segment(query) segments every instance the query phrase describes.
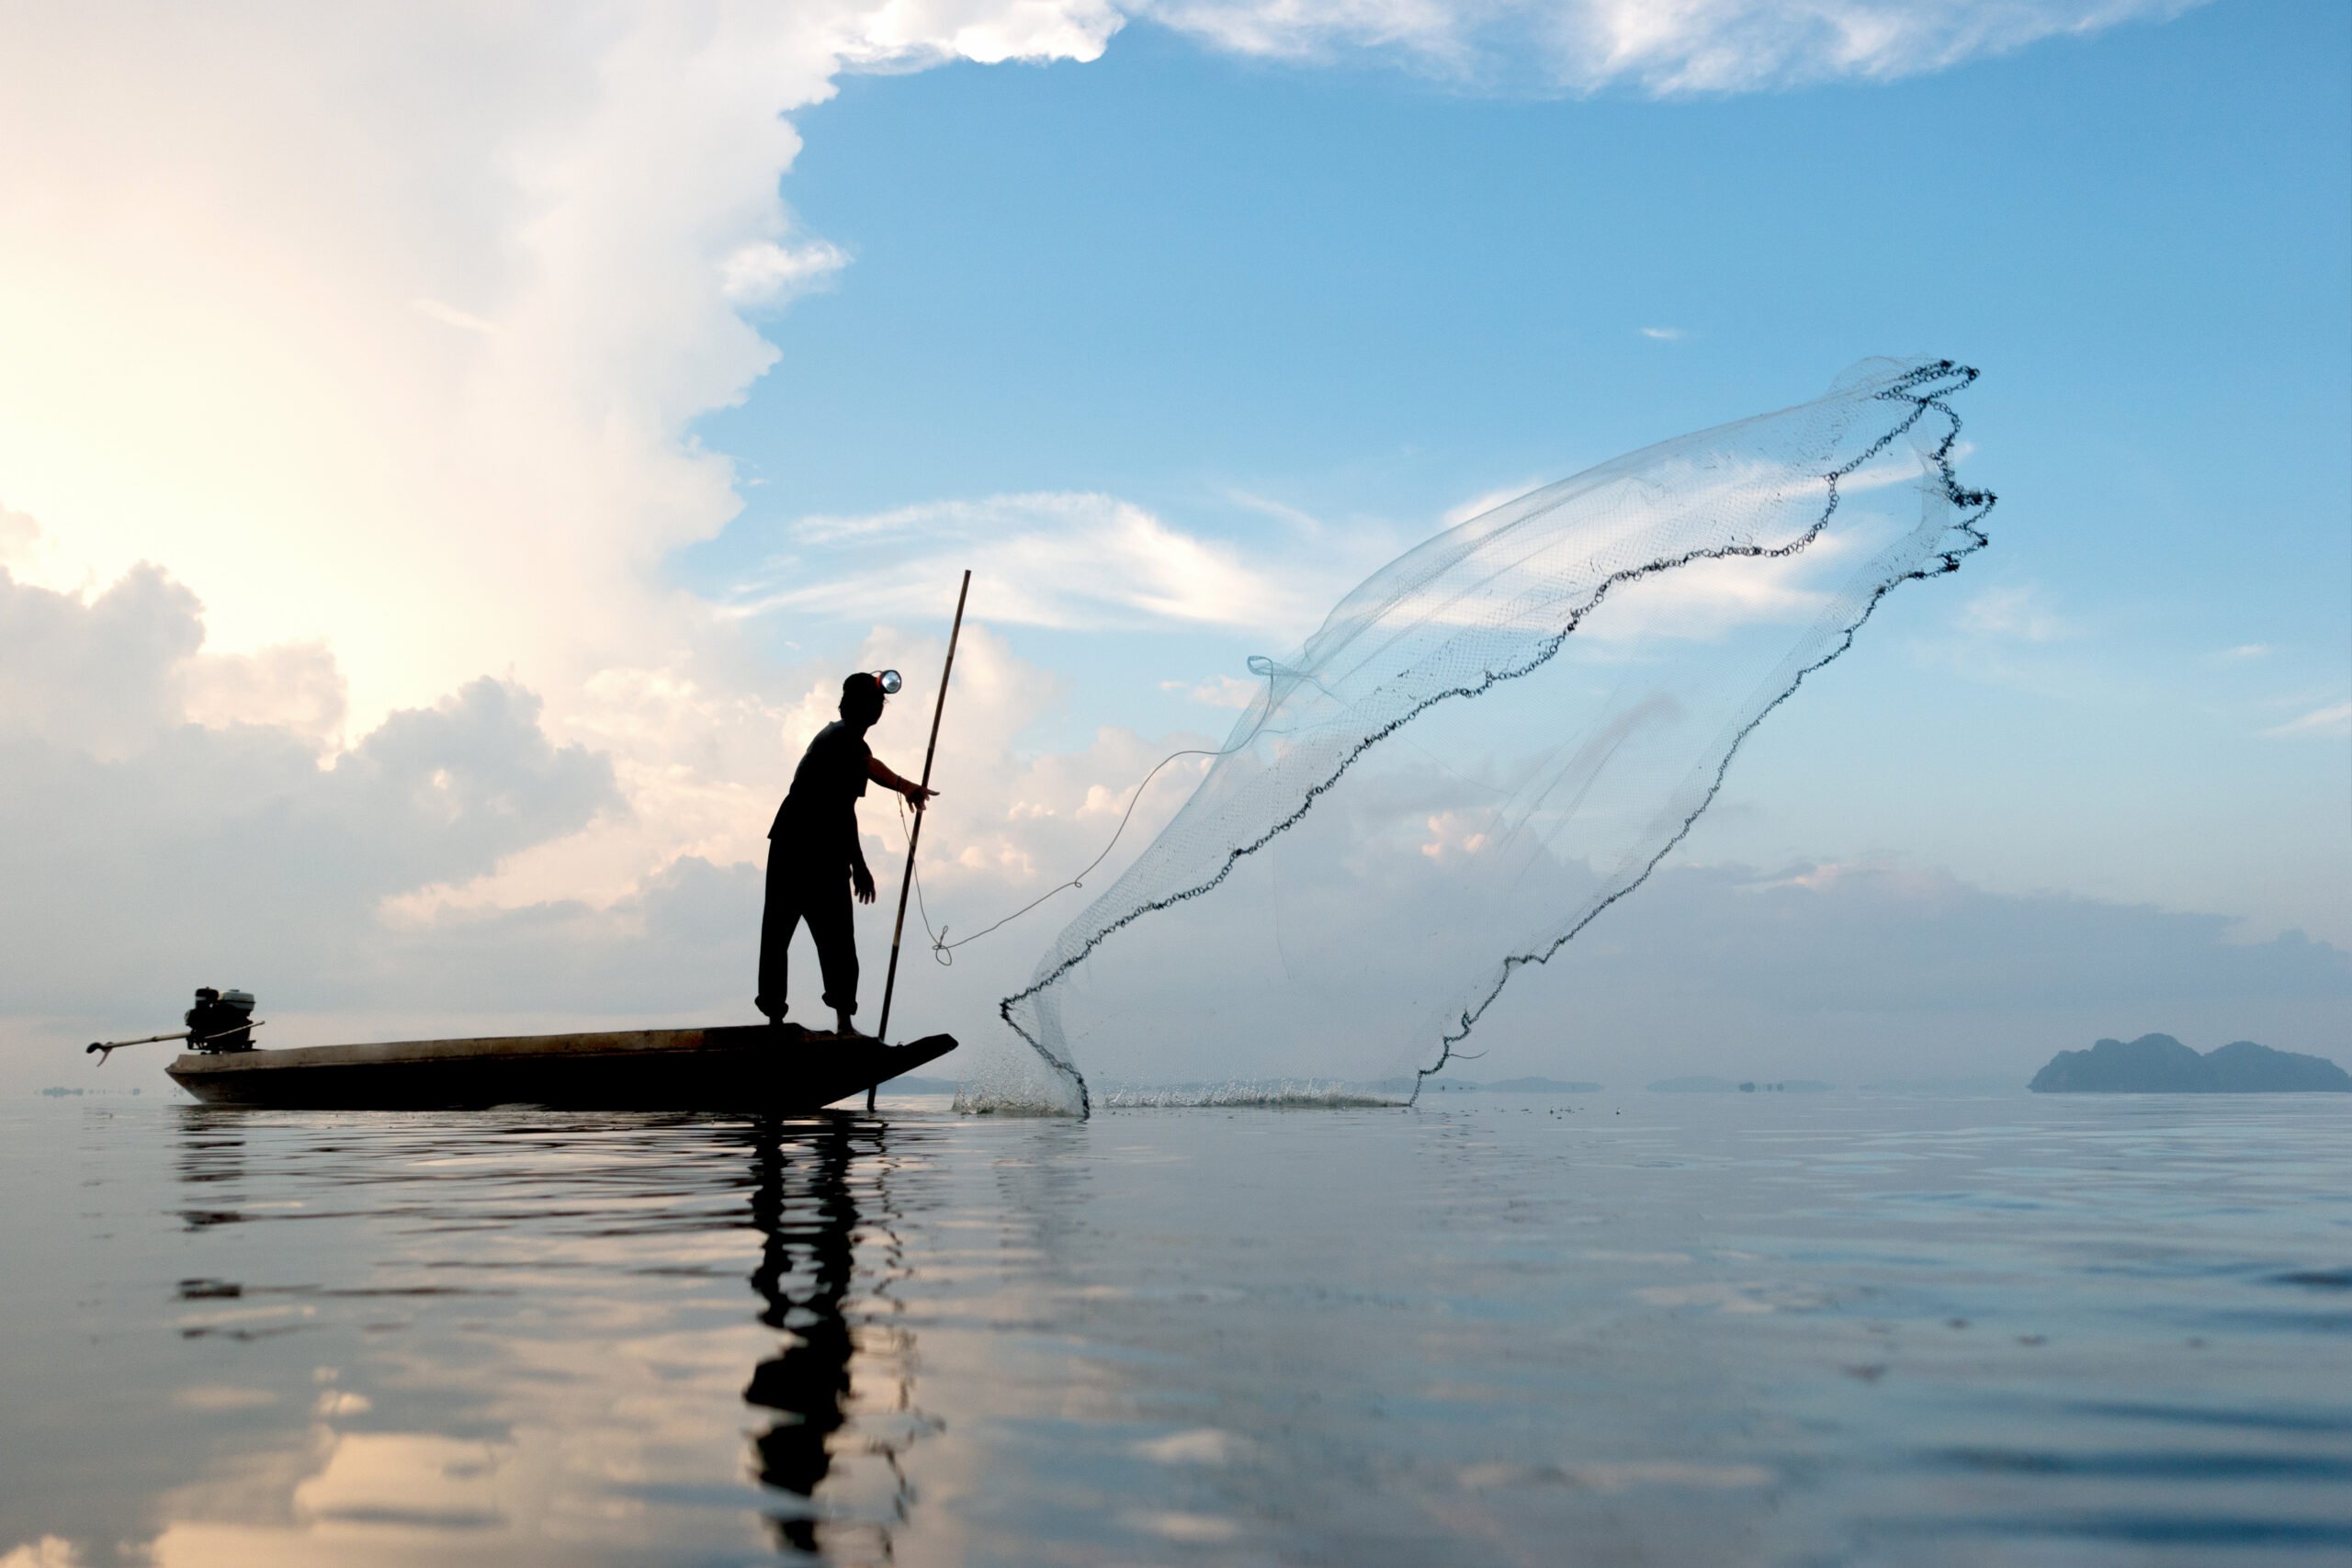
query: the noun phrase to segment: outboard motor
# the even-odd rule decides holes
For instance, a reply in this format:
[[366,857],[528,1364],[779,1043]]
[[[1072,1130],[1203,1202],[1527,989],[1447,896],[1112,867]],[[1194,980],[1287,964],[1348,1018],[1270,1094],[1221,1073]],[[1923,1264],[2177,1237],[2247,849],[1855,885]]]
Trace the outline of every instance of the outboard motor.
[[190,1048],[199,1052],[220,1053],[252,1050],[253,1014],[256,1001],[250,992],[233,989],[223,991],[211,987],[197,987],[194,1005],[184,1015]]
[[196,988],[194,1005],[183,1015],[187,1027],[180,1032],[111,1043],[93,1042],[86,1048],[87,1053],[99,1055],[104,1066],[113,1050],[128,1045],[169,1041],[186,1041],[194,1051],[216,1054],[253,1050],[252,1031],[263,1022],[252,1018],[256,1000],[251,993],[234,989],[224,991],[208,987]]

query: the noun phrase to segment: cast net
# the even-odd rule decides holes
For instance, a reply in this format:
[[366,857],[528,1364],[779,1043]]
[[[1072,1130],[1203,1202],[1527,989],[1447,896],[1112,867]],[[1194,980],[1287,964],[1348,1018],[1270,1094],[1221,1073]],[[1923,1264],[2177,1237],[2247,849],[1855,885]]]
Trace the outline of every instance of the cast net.
[[1742,743],[1813,674],[1844,654],[1883,599],[1899,584],[1951,571],[1988,540],[1978,525],[1994,498],[1959,483],[1953,466],[1961,423],[1947,400],[1977,373],[1945,360],[1859,365],[1816,401],[1654,446],[1520,497],[1430,539],[1363,581],[1295,654],[1250,660],[1263,687],[1169,825],[1060,933],[1001,1013],[1039,1055],[1074,1111],[1091,1105],[1090,1082],[1382,1084],[1413,1093],[1484,1028],[1574,1048],[1575,998],[1532,992],[1524,1005],[1503,1005],[1514,977],[1548,961],[1652,874],[1713,803]]

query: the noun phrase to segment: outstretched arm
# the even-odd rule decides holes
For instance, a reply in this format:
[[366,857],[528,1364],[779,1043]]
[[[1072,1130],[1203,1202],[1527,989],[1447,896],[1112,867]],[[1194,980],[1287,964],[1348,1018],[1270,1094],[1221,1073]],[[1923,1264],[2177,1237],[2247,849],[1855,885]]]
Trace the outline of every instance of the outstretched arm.
[[936,795],[939,792],[901,777],[878,759],[869,757],[867,768],[869,779],[900,794],[914,809],[921,810],[928,799]]

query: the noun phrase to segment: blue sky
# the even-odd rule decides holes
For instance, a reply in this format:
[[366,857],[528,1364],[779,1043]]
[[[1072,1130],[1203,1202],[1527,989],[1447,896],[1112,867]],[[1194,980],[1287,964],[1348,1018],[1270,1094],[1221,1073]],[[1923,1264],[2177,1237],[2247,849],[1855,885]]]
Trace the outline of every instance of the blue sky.
[[[899,664],[911,681],[876,742],[913,767],[958,565],[978,569],[924,863],[933,914],[967,931],[1086,863],[1153,761],[1227,729],[1248,655],[1285,652],[1353,582],[1457,517],[1651,442],[1810,400],[1865,355],[1947,355],[1976,366],[1963,476],[2001,492],[1991,547],[1958,575],[1890,598],[1857,649],[1759,730],[1646,916],[1630,915],[1570,988],[1615,1034],[1527,1045],[1510,1070],[1624,1078],[1718,1069],[1860,1078],[1894,1038],[1931,1055],[1989,1041],[2018,1073],[2098,1032],[2340,1046],[2352,980],[2352,10],[2286,0],[1830,0],[1642,6],[1589,0],[795,0],[792,5],[471,7],[259,0],[232,14],[32,6],[0,11],[0,142],[35,152],[0,163],[0,1074],[40,1071],[56,1039],[152,1028],[199,979],[261,990],[287,1036],[326,1039],[746,1015],[765,825],[844,668]],[[1767,904],[1821,959],[1804,986],[1692,992],[1671,1031],[1645,1025],[1687,928],[1727,943]],[[925,1017],[980,1040],[1063,917],[1057,907],[914,983]],[[2052,968],[2034,982],[1933,964],[2030,933]],[[1709,1055],[1743,1029],[1775,1043],[1772,1061]],[[870,961],[887,945],[890,878],[861,932]],[[155,887],[218,888],[200,923]],[[1184,795],[1163,778],[1131,852]],[[894,825],[869,809],[869,854],[895,862]],[[2084,975],[2083,1000],[2054,1000],[2049,973]]]
[[[1994,548],[1965,575],[1895,604],[1868,649],[1749,757],[1712,849],[1751,856],[1889,854],[1958,867],[1997,883],[2228,910],[2265,932],[2297,923],[2352,940],[2345,833],[2352,790],[2343,725],[2278,738],[2261,734],[2344,701],[2352,654],[2352,15],[2324,6],[2227,4],[1904,80],[1665,102],[1621,89],[1581,99],[1477,94],[1384,66],[1305,68],[1234,60],[1164,32],[1130,28],[1097,62],[856,77],[801,121],[809,144],[783,187],[803,221],[855,257],[834,284],[766,323],[782,364],[746,400],[699,427],[760,481],[725,534],[674,558],[677,580],[714,594],[757,568],[790,520],[1001,491],[1108,491],[1199,534],[1245,541],[1282,528],[1238,493],[1350,525],[1425,526],[1468,496],[1549,479],[1666,435],[1804,399],[1860,355],[1922,351],[1961,356],[1987,373],[1967,398],[1973,479],[2002,492]],[[1072,683],[1062,725],[1182,723],[1160,682],[1238,672],[1250,635],[1081,636],[1011,629],[1015,646]],[[766,629],[807,640],[798,615]]]

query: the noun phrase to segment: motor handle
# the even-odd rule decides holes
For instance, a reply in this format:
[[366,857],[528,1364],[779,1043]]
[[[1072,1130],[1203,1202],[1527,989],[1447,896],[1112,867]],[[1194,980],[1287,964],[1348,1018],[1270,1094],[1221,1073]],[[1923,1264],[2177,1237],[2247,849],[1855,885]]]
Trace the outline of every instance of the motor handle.
[[253,1021],[200,1039],[195,1036],[193,1029],[111,1043],[94,1042],[85,1046],[85,1054],[100,1054],[102,1066],[109,1060],[112,1050],[130,1045],[168,1041],[187,1040],[199,1047],[210,1040],[264,1026],[266,1021]]

